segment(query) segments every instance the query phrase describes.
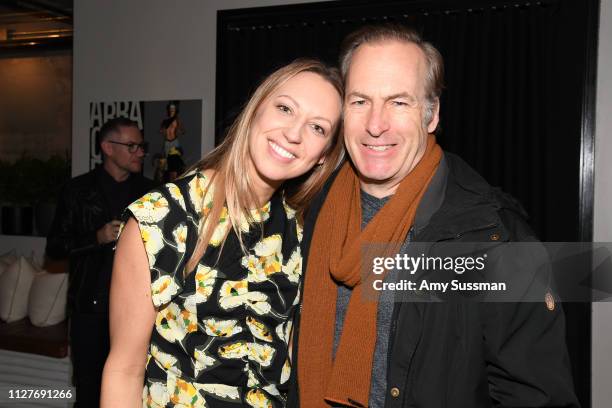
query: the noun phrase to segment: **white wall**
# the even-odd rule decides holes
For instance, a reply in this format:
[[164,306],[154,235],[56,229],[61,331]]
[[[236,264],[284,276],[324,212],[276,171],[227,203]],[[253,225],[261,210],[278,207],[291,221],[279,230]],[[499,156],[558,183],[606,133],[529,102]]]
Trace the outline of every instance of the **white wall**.
[[74,2],[74,19],[75,25],[74,54],[73,138],[72,142],[73,176],[88,171],[89,127],[89,103],[95,101],[138,100],[203,99],[203,153],[214,146],[214,134],[216,47],[216,28],[217,10],[299,3],[305,3],[313,0],[184,0],[176,3],[164,0],[90,0]]
[[[597,108],[595,158],[595,191],[594,240],[601,242],[612,242],[612,114],[612,48],[612,0],[601,0],[597,97]],[[607,303],[593,304],[593,351],[592,366],[593,408],[606,408],[611,406],[612,397],[612,303]]]

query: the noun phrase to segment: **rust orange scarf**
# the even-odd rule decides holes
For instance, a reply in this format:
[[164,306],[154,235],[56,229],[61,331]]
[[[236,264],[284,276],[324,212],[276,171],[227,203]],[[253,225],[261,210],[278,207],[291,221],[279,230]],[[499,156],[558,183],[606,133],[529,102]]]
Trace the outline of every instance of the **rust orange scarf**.
[[[393,196],[361,232],[360,182],[351,165],[347,162],[340,171],[333,184],[317,219],[310,249],[304,286],[298,357],[298,371],[300,406],[306,408],[320,408],[329,407],[328,403],[359,407],[368,407],[373,356],[376,338],[377,302],[364,300],[361,292],[355,292],[362,289],[361,258],[362,245],[370,243],[391,243],[392,248],[399,249],[412,225],[419,202],[436,170],[443,153],[433,135],[429,135],[426,151],[422,159],[401,183]],[[338,348],[334,360],[332,356],[337,292],[337,285],[334,280],[354,289],[348,307]]]

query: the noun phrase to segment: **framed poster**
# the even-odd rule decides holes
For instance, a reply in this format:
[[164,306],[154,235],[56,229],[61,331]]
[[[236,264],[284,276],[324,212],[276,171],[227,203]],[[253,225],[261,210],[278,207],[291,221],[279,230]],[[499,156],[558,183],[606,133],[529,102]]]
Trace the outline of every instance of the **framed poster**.
[[89,169],[94,168],[102,163],[102,156],[97,142],[100,129],[108,120],[118,117],[126,117],[136,122],[143,135],[144,140],[148,145],[148,150],[143,163],[143,175],[159,182],[169,182],[200,159],[201,151],[201,130],[202,100],[179,100],[169,99],[157,101],[136,101],[94,102],[90,103],[89,162]]

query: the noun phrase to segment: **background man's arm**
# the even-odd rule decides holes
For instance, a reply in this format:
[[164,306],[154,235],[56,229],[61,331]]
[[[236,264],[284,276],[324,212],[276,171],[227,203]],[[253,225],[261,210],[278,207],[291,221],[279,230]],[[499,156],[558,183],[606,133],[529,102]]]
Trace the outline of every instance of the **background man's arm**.
[[80,221],[76,218],[73,191],[66,185],[62,190],[59,197],[53,222],[47,237],[46,252],[47,256],[53,259],[66,259],[74,251],[98,246],[97,234],[95,230],[78,233],[75,223]]

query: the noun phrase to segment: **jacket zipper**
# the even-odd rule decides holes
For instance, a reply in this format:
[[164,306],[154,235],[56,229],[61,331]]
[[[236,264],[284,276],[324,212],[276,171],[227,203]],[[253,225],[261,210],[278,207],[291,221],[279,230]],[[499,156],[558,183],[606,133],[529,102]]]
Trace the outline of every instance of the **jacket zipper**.
[[[401,302],[394,307],[392,318],[392,324],[390,334],[390,340],[387,359],[387,373],[389,372],[389,368],[391,361],[392,352],[396,342],[397,321],[399,314],[399,310],[401,306]],[[481,231],[493,228],[498,226],[498,223],[493,223],[479,227],[466,231],[455,234],[452,238],[444,238],[436,240],[435,242],[439,242],[454,239],[459,239],[466,234],[469,233]],[[410,359],[407,370],[408,374],[404,386],[404,398],[401,400],[404,401],[411,381],[411,374],[412,362],[419,346],[422,336],[422,332],[415,346],[415,348]],[[387,376],[387,388],[391,382],[389,376]],[[414,240],[414,242],[418,242],[418,240]],[[384,406],[388,406],[386,402]],[[387,390],[384,391],[387,395]]]

